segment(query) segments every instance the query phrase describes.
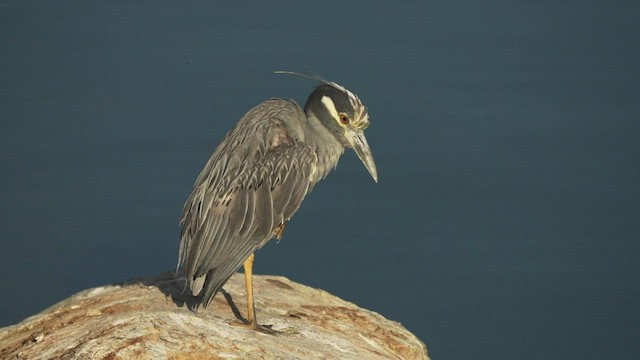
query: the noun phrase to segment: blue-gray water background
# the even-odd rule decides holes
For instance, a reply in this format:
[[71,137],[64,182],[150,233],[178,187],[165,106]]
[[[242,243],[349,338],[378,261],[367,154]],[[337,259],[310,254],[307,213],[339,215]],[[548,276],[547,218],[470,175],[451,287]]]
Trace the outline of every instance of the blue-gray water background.
[[80,290],[137,277],[155,275],[176,265],[179,214],[197,174],[223,135],[249,108],[269,97],[294,98],[303,103],[313,84],[304,79],[272,74],[274,70],[314,71],[351,89],[369,106],[372,124],[367,133],[379,168],[380,183],[375,185],[355,155],[349,150],[336,170],[306,200],[279,244],[271,243],[257,254],[256,272],[281,275],[323,289],[401,322],[428,344],[434,359],[635,359],[640,351],[639,223],[640,143],[640,12],[639,2],[547,1],[328,1],[311,3],[292,1],[235,3],[156,1],[70,2],[4,1],[0,5],[0,271],[1,275],[0,326],[10,325]]

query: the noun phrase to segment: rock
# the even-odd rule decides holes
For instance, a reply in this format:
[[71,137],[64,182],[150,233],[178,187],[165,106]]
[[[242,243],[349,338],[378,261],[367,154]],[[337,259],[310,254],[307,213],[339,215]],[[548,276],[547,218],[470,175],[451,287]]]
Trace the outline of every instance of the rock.
[[324,291],[295,283],[283,277],[271,276],[254,276],[257,312],[259,323],[272,325],[279,333],[272,335],[230,325],[239,316],[238,307],[245,315],[246,305],[243,274],[235,274],[225,286],[226,292],[217,295],[209,308],[200,310],[195,314],[187,309],[180,297],[185,279],[174,279],[170,273],[156,278],[85,290],[15,325],[0,329],[0,359],[252,359],[428,359],[426,346],[400,324],[386,319],[380,315],[340,299]]

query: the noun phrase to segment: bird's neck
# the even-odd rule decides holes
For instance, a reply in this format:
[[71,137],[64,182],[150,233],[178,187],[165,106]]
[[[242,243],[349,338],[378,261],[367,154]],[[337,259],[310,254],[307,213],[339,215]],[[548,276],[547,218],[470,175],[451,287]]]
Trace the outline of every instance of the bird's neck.
[[344,152],[344,148],[340,143],[317,118],[313,113],[307,113],[307,129],[309,136],[305,136],[305,141],[315,152],[318,158],[315,174],[312,183],[316,183],[326,177],[328,173],[334,169],[337,165],[340,157]]

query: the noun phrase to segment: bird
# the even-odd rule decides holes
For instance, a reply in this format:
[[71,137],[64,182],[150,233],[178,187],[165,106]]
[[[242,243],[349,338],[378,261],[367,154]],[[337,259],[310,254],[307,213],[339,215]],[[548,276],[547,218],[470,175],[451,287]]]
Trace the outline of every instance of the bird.
[[295,100],[271,98],[250,109],[226,135],[214,151],[197,178],[190,195],[184,205],[180,222],[181,229],[178,268],[183,267],[186,280],[185,289],[190,289],[194,312],[200,306],[207,307],[229,278],[242,267],[244,268],[247,302],[247,318],[241,323],[257,331],[267,331],[265,327],[258,324],[254,304],[252,276],[255,252],[274,238],[281,240],[285,228],[307,194],[336,167],[345,149],[353,149],[377,184],[378,178],[377,170],[372,153],[364,132],[370,124],[368,110],[357,95],[340,85],[314,74],[310,75],[284,71],[278,73],[298,75],[316,80],[317,84],[308,97],[303,109]]

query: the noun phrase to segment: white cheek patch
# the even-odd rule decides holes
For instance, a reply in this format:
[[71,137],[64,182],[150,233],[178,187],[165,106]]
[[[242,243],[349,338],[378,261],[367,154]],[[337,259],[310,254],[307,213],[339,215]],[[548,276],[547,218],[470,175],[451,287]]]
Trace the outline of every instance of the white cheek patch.
[[340,118],[338,113],[335,105],[331,98],[327,96],[323,96],[321,99],[322,104],[323,104],[328,111],[334,118],[336,121]]

